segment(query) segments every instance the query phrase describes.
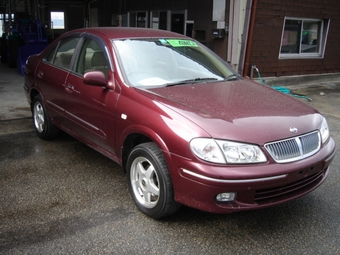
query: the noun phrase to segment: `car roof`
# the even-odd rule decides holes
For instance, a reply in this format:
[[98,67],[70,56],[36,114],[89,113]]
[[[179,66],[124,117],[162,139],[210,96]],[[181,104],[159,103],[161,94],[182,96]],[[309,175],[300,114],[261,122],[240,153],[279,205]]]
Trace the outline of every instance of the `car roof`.
[[173,32],[164,30],[144,28],[119,27],[94,27],[90,28],[86,28],[74,30],[67,33],[88,33],[98,35],[103,37],[107,37],[109,39],[136,38],[187,38],[186,36]]

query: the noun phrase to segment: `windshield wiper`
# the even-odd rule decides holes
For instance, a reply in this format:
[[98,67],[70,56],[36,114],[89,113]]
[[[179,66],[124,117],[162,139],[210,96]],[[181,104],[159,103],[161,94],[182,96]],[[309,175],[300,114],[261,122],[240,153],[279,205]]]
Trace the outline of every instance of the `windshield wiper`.
[[232,74],[228,76],[223,80],[226,81],[237,80],[238,79],[238,75],[234,74]]
[[215,78],[197,78],[193,79],[189,79],[176,82],[172,83],[167,83],[166,86],[172,86],[186,84],[190,84],[203,82],[212,81],[216,81],[219,79]]

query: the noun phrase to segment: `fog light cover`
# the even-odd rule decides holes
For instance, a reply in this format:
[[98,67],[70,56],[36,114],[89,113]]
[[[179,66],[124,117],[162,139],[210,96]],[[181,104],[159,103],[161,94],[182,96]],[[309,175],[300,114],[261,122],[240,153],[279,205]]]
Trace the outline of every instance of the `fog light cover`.
[[225,193],[221,193],[216,196],[216,201],[220,203],[229,202],[233,202],[236,198],[236,194],[238,193],[234,192],[227,192]]

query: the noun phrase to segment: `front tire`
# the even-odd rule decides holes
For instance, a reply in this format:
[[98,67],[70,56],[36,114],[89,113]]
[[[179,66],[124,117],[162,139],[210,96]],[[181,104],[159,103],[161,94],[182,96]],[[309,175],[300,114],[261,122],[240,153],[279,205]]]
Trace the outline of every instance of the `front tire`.
[[159,148],[152,142],[148,143],[144,143],[137,146],[133,149],[129,156],[127,164],[127,175],[130,192],[135,203],[140,210],[147,215],[155,219],[159,219],[175,213],[181,206],[174,199],[174,195],[172,183],[169,171],[164,156]]
[[42,99],[40,95],[38,95],[34,97],[32,104],[33,123],[37,134],[39,137],[45,140],[49,140],[54,138],[58,135],[59,129],[52,124],[48,115],[47,114],[46,109],[43,103]]

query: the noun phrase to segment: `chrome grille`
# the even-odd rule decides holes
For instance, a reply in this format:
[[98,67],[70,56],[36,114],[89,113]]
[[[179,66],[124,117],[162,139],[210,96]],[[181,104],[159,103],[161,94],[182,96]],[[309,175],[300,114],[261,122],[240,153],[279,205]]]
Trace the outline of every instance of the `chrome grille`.
[[321,144],[319,132],[316,131],[311,133],[288,139],[270,143],[265,144],[265,147],[268,152],[273,158],[277,163],[283,163],[295,161],[308,157],[316,153],[320,148]]

